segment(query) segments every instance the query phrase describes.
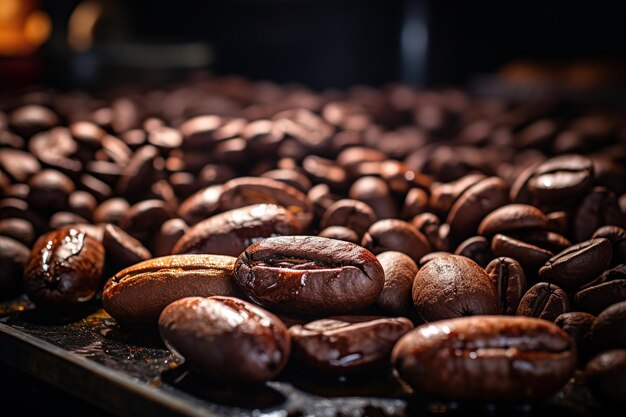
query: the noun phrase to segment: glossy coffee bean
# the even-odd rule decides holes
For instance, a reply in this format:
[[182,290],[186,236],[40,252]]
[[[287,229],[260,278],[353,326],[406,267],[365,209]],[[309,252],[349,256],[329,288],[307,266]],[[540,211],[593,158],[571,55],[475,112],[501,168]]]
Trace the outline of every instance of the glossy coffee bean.
[[256,204],[224,212],[214,216],[195,225],[186,232],[175,245],[172,250],[172,254],[191,253],[203,253],[238,256],[250,245],[256,241],[267,237],[283,235],[292,235],[301,233],[300,224],[295,216],[285,208],[272,204]]
[[97,200],[92,195],[85,191],[77,190],[70,194],[68,204],[68,210],[72,212],[77,214],[86,219],[91,220],[94,212],[97,207]]
[[519,231],[512,234],[512,237],[526,243],[546,250],[555,253],[561,252],[571,246],[572,246],[572,242],[563,236],[557,233],[545,230],[532,230],[528,231]]
[[446,236],[442,236],[442,226],[438,217],[434,213],[426,212],[417,215],[413,217],[410,223],[412,224],[426,237],[430,244],[432,249],[440,251],[446,251],[450,249],[449,241]]
[[285,326],[277,317],[257,306],[235,298],[227,297],[189,297],[172,303],[165,308],[159,318],[159,327],[161,335],[167,346],[178,355],[183,357],[190,367],[217,381],[223,381],[241,383],[259,383],[274,378],[284,367],[288,359],[290,351],[290,338]]
[[93,219],[94,223],[106,223],[117,224],[122,217],[126,214],[130,206],[126,200],[117,197],[115,198],[107,199],[98,205],[93,214]]
[[315,321],[302,325],[296,325],[289,328],[289,332],[292,342],[294,359],[314,369],[337,374],[347,374],[388,365],[393,346],[400,337],[413,328],[412,322],[405,318],[388,318],[372,316],[338,316]]
[[609,225],[624,226],[625,222],[625,218],[621,212],[618,204],[617,195],[604,187],[595,187],[591,191],[581,202],[574,216],[573,228],[573,235],[577,242],[590,239],[595,231],[602,226]]
[[570,200],[576,200],[587,193],[592,187],[594,179],[594,175],[593,164],[591,160],[581,155],[562,155],[546,161],[535,168],[531,178],[528,180],[528,190],[534,199],[538,202],[543,204],[564,202]]
[[74,213],[66,211],[58,211],[50,217],[48,225],[50,229],[57,229],[65,226],[69,226],[75,224],[84,224],[89,222],[82,217]]
[[396,251],[404,253],[410,257],[416,262],[423,256],[431,251],[431,247],[426,237],[417,230],[417,228],[410,223],[395,219],[384,219],[378,221],[371,226],[362,238],[361,245],[373,253],[378,254],[387,251]]
[[431,188],[431,197],[429,201],[429,204],[432,210],[442,215],[447,215],[454,203],[463,193],[466,190],[480,181],[486,178],[483,174],[469,174],[449,183],[442,183],[434,184]]
[[0,236],[0,300],[8,298],[18,294],[22,288],[22,277],[24,268],[30,257],[30,251],[27,246],[18,241],[6,236]]
[[199,296],[205,297],[216,295],[240,297],[241,293],[233,282],[233,269],[235,258],[226,256],[210,255],[176,255],[150,259],[121,270],[108,280],[103,290],[102,301],[104,309],[121,324],[156,324],[159,314],[169,304],[184,297]]
[[397,217],[397,211],[387,183],[382,179],[376,177],[368,176],[357,179],[350,188],[348,195],[351,199],[362,201],[370,206],[374,211],[379,219],[387,219]]
[[606,238],[611,242],[613,250],[612,249],[613,257],[613,263],[621,263],[626,262],[626,231],[621,227],[613,225],[599,227],[592,235],[592,239],[601,238]]
[[192,226],[218,213],[219,209],[219,200],[224,186],[220,185],[212,185],[196,192],[183,201],[178,209],[178,215],[188,224]]
[[573,374],[576,366],[576,354],[572,339],[561,329],[546,321],[528,318],[499,316],[495,317],[481,316],[457,318],[420,326],[403,336],[392,350],[392,362],[402,378],[417,391],[439,399],[461,401],[520,401],[547,398],[563,386]]
[[598,351],[619,348],[626,348],[626,300],[612,305],[604,310],[597,316],[592,328],[592,338],[594,346]]
[[361,238],[373,223],[374,224],[378,219],[371,207],[364,203],[356,200],[348,199],[342,199],[330,205],[321,219],[320,224],[320,228],[326,228],[332,226],[345,226],[355,231]]
[[311,182],[305,175],[298,171],[294,169],[277,169],[268,171],[262,174],[261,177],[273,179],[274,180],[283,182],[291,186],[296,188],[303,193],[307,193],[312,186]]
[[0,236],[6,236],[19,242],[26,246],[30,247],[35,239],[35,232],[32,224],[25,219],[17,218],[8,218],[0,220]]
[[454,254],[470,258],[482,267],[486,267],[487,265],[494,257],[492,250],[491,250],[489,241],[484,236],[474,236],[463,241],[454,252]]
[[429,322],[462,316],[492,314],[498,314],[498,299],[490,277],[480,266],[468,258],[456,255],[438,256],[424,265],[417,273],[413,283],[412,294],[413,303],[417,312],[422,319]]
[[573,302],[576,309],[596,315],[600,314],[604,309],[614,304],[622,301],[626,301],[626,278],[618,278],[587,287],[575,293]]
[[164,201],[153,199],[139,202],[130,207],[126,213],[119,219],[118,226],[135,238],[144,243],[156,233],[164,222],[172,217],[170,209]]
[[140,148],[135,152],[123,171],[121,177],[116,186],[118,193],[134,201],[142,196],[158,178],[159,164],[164,164],[160,158],[158,149],[151,145],[147,145]]
[[527,285],[524,272],[520,264],[514,258],[500,257],[490,262],[485,268],[485,272],[490,276],[498,297],[499,305],[499,314],[508,315],[515,315],[519,303],[526,291]]
[[602,238],[582,242],[576,245],[572,246],[549,259],[546,263],[539,271],[539,275],[543,281],[553,282],[565,288],[577,288],[589,282],[599,275],[603,271],[608,268],[612,255],[612,246],[609,240]]
[[373,254],[360,246],[347,242],[312,236],[286,236],[267,238],[251,245],[239,257],[235,266],[235,277],[238,284],[252,299],[265,307],[287,313],[319,315],[356,311],[368,307],[378,299],[384,284],[384,272],[379,262]]
[[498,234],[493,237],[491,245],[494,254],[499,257],[509,257],[518,261],[522,266],[528,278],[537,275],[539,268],[543,266],[554,254],[549,251],[539,247],[505,235]]
[[116,226],[108,223],[104,228],[102,243],[106,253],[106,262],[110,265],[117,271],[129,266],[151,258],[151,253],[137,240],[123,230]]
[[329,207],[334,203],[341,199],[338,195],[331,193],[329,186],[326,184],[317,184],[310,189],[307,193],[307,197],[312,201],[314,210],[315,218],[320,220],[324,214]]
[[302,162],[302,168],[304,171],[313,182],[326,184],[333,190],[338,191],[346,188],[347,180],[347,175],[344,169],[333,161],[331,160],[314,155],[307,155]]
[[38,160],[30,153],[14,149],[4,149],[4,147],[0,153],[0,169],[16,182],[21,183],[26,183],[31,176],[36,173],[41,171],[41,166]]
[[554,321],[560,315],[570,310],[570,304],[568,296],[562,289],[555,285],[550,283],[540,282],[529,288],[520,301],[515,314],[522,316],[533,317],[550,321]]
[[67,227],[47,233],[39,238],[32,249],[30,257],[24,271],[24,286],[27,294],[32,301],[39,306],[50,307],[72,307],[91,300],[99,289],[104,261],[104,249],[101,243],[84,232],[72,227]]
[[549,219],[542,211],[533,206],[522,204],[510,204],[499,208],[488,214],[481,222],[478,228],[478,234],[490,237],[500,233],[506,234],[518,230],[541,229],[549,229]]
[[38,211],[48,213],[64,210],[68,208],[69,204],[69,196],[74,190],[74,185],[71,179],[65,175],[57,171],[51,170],[44,170],[37,173],[31,177],[28,184],[30,188],[28,199],[30,206]]
[[418,265],[408,256],[400,252],[390,251],[378,254],[377,258],[383,268],[385,279],[383,289],[376,303],[380,309],[389,314],[408,315],[412,309],[412,298],[411,294],[413,282],[418,271]]
[[403,219],[411,219],[420,214],[424,213],[428,211],[428,205],[429,197],[427,192],[420,188],[411,188],[407,193],[404,202],[402,210],[401,215]]
[[582,312],[568,312],[560,315],[554,320],[554,324],[561,328],[572,337],[576,345],[579,359],[579,363],[585,364],[589,357],[592,347],[592,326],[595,320],[595,316]]
[[324,229],[319,232],[318,236],[333,239],[342,240],[353,243],[357,244],[361,243],[360,242],[359,236],[352,230],[346,227],[340,226],[331,226]]
[[174,218],[164,222],[158,232],[153,239],[152,248],[153,255],[156,257],[170,255],[174,246],[179,239],[189,230],[189,226],[181,218]]
[[626,404],[626,398],[623,396],[626,391],[626,349],[616,349],[600,353],[589,362],[585,369],[590,386],[595,396],[601,400],[612,402],[618,404]]

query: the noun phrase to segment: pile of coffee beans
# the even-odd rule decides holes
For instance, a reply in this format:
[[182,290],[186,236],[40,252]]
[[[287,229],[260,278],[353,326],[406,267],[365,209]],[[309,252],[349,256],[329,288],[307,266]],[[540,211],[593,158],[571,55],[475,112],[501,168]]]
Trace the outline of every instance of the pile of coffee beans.
[[101,304],[126,332],[157,326],[166,345],[205,377],[231,383],[258,383],[278,377],[286,365],[336,375],[391,369],[416,391],[436,399],[459,401],[528,401],[545,399],[566,385],[577,369],[583,370],[597,400],[624,403],[626,386],[626,116],[623,107],[578,103],[547,95],[521,101],[473,96],[458,90],[417,91],[397,84],[378,89],[361,86],[344,91],[313,92],[301,86],[223,78],[200,77],[180,84],[147,91],[137,88],[97,96],[37,89],[0,98],[0,296],[5,300],[25,292],[41,311],[75,311],[89,303]]

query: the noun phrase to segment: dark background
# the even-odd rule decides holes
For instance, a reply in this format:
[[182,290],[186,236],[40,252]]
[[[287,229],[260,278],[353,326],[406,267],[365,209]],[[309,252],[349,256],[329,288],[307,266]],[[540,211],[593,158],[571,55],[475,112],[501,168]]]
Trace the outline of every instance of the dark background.
[[[624,82],[626,51],[626,2],[619,0],[572,1],[562,0],[491,1],[485,0],[215,0],[102,0],[106,11],[95,26],[93,47],[79,54],[67,45],[67,20],[80,0],[41,0],[40,4],[52,18],[53,36],[39,51],[36,75],[24,82],[40,82],[63,87],[105,88],[112,84],[128,82],[158,83],[178,77],[190,68],[176,64],[175,54],[147,49],[146,56],[169,54],[170,62],[158,67],[145,68],[120,58],[117,47],[127,42],[140,47],[145,46],[201,44],[211,49],[212,57],[207,69],[217,74],[238,74],[254,79],[267,79],[282,82],[299,82],[315,88],[344,87],[360,83],[379,85],[393,81],[402,81],[421,86],[449,84],[465,85],[480,76],[491,75],[520,62],[553,70],[551,80],[559,78],[563,67],[581,65],[583,70],[608,73],[611,81]],[[139,53],[134,59],[142,61]]]

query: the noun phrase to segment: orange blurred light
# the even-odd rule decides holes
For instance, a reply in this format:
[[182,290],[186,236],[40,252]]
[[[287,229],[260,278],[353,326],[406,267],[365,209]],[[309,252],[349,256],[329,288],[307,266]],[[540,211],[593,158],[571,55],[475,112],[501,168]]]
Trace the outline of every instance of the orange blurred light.
[[22,56],[34,53],[38,47],[48,39],[51,33],[51,29],[52,25],[49,16],[43,11],[37,9],[37,3],[31,0],[0,0],[0,55],[9,56]]

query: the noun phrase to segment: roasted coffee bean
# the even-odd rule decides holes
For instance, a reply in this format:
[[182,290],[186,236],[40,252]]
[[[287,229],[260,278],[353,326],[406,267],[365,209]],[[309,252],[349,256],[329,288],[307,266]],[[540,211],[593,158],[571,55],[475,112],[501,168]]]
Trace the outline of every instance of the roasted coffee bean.
[[22,288],[22,277],[25,266],[30,256],[30,251],[27,246],[18,241],[6,236],[0,236],[0,300],[11,297],[19,293]]
[[589,362],[585,368],[586,374],[593,392],[598,397],[603,400],[621,404],[626,404],[626,399],[624,395],[626,391],[626,349],[616,349],[600,353]]
[[443,228],[438,217],[432,213],[427,212],[416,215],[410,222],[426,237],[430,244],[432,249],[439,251],[445,251],[449,250],[450,243],[446,236],[442,232]]
[[615,193],[603,187],[595,187],[583,200],[580,204],[574,217],[573,230],[573,234],[576,241],[581,241],[590,239],[595,231],[602,226],[609,225],[623,226],[625,217],[621,213]]
[[388,365],[393,346],[400,337],[413,328],[412,322],[405,318],[388,318],[372,316],[338,316],[315,321],[302,325],[295,325],[289,328],[289,332],[292,342],[294,359],[303,363],[314,369],[337,374],[347,374]]
[[117,189],[118,193],[134,201],[141,197],[159,177],[158,171],[163,163],[159,156],[159,151],[153,146],[147,145],[138,149],[134,154],[122,172],[122,176],[117,184]]
[[69,207],[69,196],[74,190],[74,185],[70,178],[60,172],[52,170],[44,170],[32,176],[29,181],[30,192],[28,198],[29,205],[38,211],[49,213],[64,210]]
[[362,238],[361,245],[373,253],[378,254],[387,251],[396,251],[404,253],[412,258],[416,263],[423,256],[431,251],[431,247],[425,236],[413,225],[404,221],[395,219],[384,219],[378,221],[371,226]]
[[267,238],[251,245],[239,257],[235,267],[235,275],[237,283],[252,299],[263,306],[287,313],[322,315],[358,311],[371,305],[378,299],[384,284],[384,272],[379,262],[373,254],[360,246],[347,242],[311,236],[286,236]]
[[402,210],[402,219],[411,219],[420,214],[424,213],[428,211],[428,205],[429,197],[426,191],[420,188],[411,188],[407,193],[404,202]]
[[389,314],[408,315],[412,309],[412,297],[411,293],[414,279],[418,271],[418,266],[410,257],[400,252],[388,251],[378,254],[377,258],[383,268],[385,279],[383,289],[376,303],[380,309]]
[[41,105],[33,104],[28,104],[20,107],[11,112],[9,116],[9,125],[22,136],[28,138],[37,133],[51,128],[59,124],[59,117],[50,109]]
[[127,201],[121,198],[112,198],[107,200],[106,200],[99,204],[93,214],[93,221],[96,223],[108,223],[117,224],[122,217],[127,213],[130,207]]
[[435,251],[437,252],[432,252],[426,255],[421,258],[418,265],[421,269],[425,264],[438,257],[443,256],[451,255],[453,254],[448,252],[442,251]]
[[380,178],[369,176],[357,179],[350,188],[348,195],[351,199],[362,201],[370,206],[374,211],[379,219],[387,219],[397,217],[397,212],[393,198],[386,182]]
[[103,290],[102,301],[104,309],[121,324],[156,324],[160,313],[169,304],[182,298],[194,296],[211,296],[218,295],[238,297],[242,295],[233,281],[233,268],[236,258],[216,255],[177,255],[150,259],[121,270],[108,280]]
[[159,231],[154,238],[151,246],[153,255],[156,257],[170,255],[175,244],[189,229],[189,227],[183,219],[175,218],[166,221],[162,224]]
[[581,155],[562,155],[548,160],[536,167],[531,177],[528,181],[528,190],[534,199],[541,204],[560,203],[570,200],[577,200],[591,189],[594,181],[594,175],[593,164],[591,160]]
[[487,266],[494,257],[492,250],[491,250],[489,241],[484,236],[474,236],[463,241],[457,248],[453,254],[463,256],[470,258],[483,268]]
[[603,271],[608,268],[612,255],[612,246],[609,240],[602,238],[582,242],[576,245],[572,246],[549,259],[546,263],[539,271],[539,276],[545,281],[553,282],[566,288],[577,288],[591,281]]
[[597,317],[592,328],[592,338],[594,346],[598,351],[619,348],[626,348],[626,300],[612,305],[601,312]]
[[582,312],[568,312],[560,315],[554,320],[554,324],[560,327],[571,336],[575,343],[578,352],[579,364],[584,364],[589,360],[592,349],[592,326],[596,318],[596,317],[590,314]]
[[346,227],[340,226],[331,226],[326,228],[319,232],[318,236],[333,239],[341,240],[357,244],[361,243],[360,242],[359,236],[352,230]]
[[605,270],[604,272],[595,279],[579,288],[582,290],[607,282],[619,279],[626,279],[626,264],[619,264],[613,268]]
[[259,204],[263,203],[280,205],[284,207],[294,215],[304,231],[309,226],[313,219],[313,208],[312,203],[307,196],[295,188],[283,183],[267,178],[241,177],[229,181],[225,183],[220,197],[219,204],[222,211],[234,209],[254,204]]
[[413,303],[420,317],[427,322],[463,316],[491,314],[498,314],[498,301],[496,292],[489,276],[482,268],[469,258],[455,255],[438,256],[424,265],[417,273],[413,284],[412,293]]
[[163,150],[167,150],[179,148],[183,142],[183,138],[181,133],[177,130],[169,127],[163,126],[159,126],[149,130],[147,139],[149,143],[159,149]]
[[180,130],[183,136],[183,149],[204,149],[209,148],[214,144],[215,140],[213,134],[217,129],[223,125],[223,120],[221,117],[214,115],[207,115],[194,117],[186,121],[180,126]]
[[286,327],[277,317],[257,306],[235,298],[227,297],[190,297],[172,303],[165,308],[159,318],[159,329],[162,337],[168,347],[176,354],[183,357],[190,367],[217,381],[224,381],[242,383],[259,383],[273,378],[281,372],[287,362],[290,351],[290,338]]
[[3,148],[0,154],[0,170],[4,172],[15,181],[21,183],[25,183],[34,174],[41,171],[41,165],[35,157],[29,153],[20,150]]
[[321,219],[325,212],[332,204],[341,199],[338,195],[332,194],[328,185],[326,184],[317,184],[310,189],[307,194],[308,198],[312,201],[314,209],[315,219]]
[[473,235],[484,217],[496,209],[508,203],[508,195],[509,189],[507,184],[501,179],[497,177],[491,177],[480,181],[467,189],[463,193],[455,202],[448,213],[446,223],[450,224],[450,234],[453,241],[459,242]]
[[77,187],[81,190],[86,191],[93,195],[97,200],[101,202],[112,197],[113,193],[113,189],[107,184],[97,178],[89,174],[85,174],[80,176],[77,183]]
[[359,165],[370,162],[381,162],[386,159],[386,155],[382,152],[376,149],[365,147],[356,146],[345,149],[338,154],[336,159],[339,165],[345,169],[349,176],[353,178],[359,177]]
[[567,232],[568,226],[569,217],[567,212],[563,211],[557,211],[555,212],[547,213],[548,220],[548,224],[551,230],[555,231],[556,233],[563,234]]
[[46,229],[47,225],[45,220],[41,215],[30,209],[30,208],[27,202],[23,200],[15,198],[5,198],[0,200],[0,219],[6,219],[17,218],[25,220],[31,224],[38,232]]
[[92,220],[94,212],[98,206],[97,201],[92,195],[85,191],[78,190],[71,193],[69,197],[68,206],[68,210],[79,215],[85,219]]
[[441,215],[447,215],[455,202],[466,190],[480,181],[486,178],[483,174],[470,174],[449,183],[441,183],[433,184],[431,188],[431,197],[429,201],[429,205],[432,210]]
[[420,326],[403,336],[392,350],[392,362],[402,378],[416,390],[438,399],[460,401],[520,401],[547,398],[563,386],[574,373],[576,365],[576,353],[572,339],[561,329],[549,322],[530,318],[500,316],[496,317],[481,316],[457,318]]
[[622,301],[626,301],[626,279],[613,279],[602,283],[584,288],[577,292],[574,297],[574,305],[576,309],[596,315],[600,314],[604,309],[614,304]]
[[79,223],[88,223],[88,221],[82,217],[77,214],[71,212],[63,211],[58,211],[50,217],[48,224],[50,229],[56,229],[75,224]]
[[416,187],[426,190],[428,190],[432,184],[432,180],[427,176],[412,169],[403,163],[395,160],[387,160],[382,162],[380,168],[380,176],[387,184],[391,192],[402,196],[406,195],[408,191]]
[[294,169],[276,169],[265,172],[260,177],[269,178],[278,181],[283,182],[295,188],[304,193],[308,192],[312,186],[311,182],[305,175],[298,171]]
[[8,198],[14,198],[22,200],[27,201],[30,193],[30,187],[26,184],[21,184],[13,184],[7,187],[6,191],[4,196]]
[[164,201],[151,199],[142,201],[131,206],[125,214],[119,219],[118,223],[119,227],[138,240],[145,242],[156,233],[164,222],[172,217],[170,210]]
[[219,202],[223,187],[222,185],[212,185],[196,192],[182,202],[178,210],[178,215],[188,224],[192,226],[218,213],[219,209]]
[[92,151],[86,149],[80,148],[67,129],[62,127],[59,127],[40,133],[32,137],[28,143],[28,149],[42,164],[46,168],[56,170],[72,178],[76,178],[83,169],[83,164],[81,160],[86,161],[92,157]]
[[115,271],[122,269],[129,266],[151,258],[151,253],[137,240],[123,230],[116,226],[108,223],[104,228],[102,243],[106,253],[106,262],[114,267]]
[[483,219],[478,228],[478,234],[490,237],[496,234],[505,234],[519,230],[540,229],[549,229],[549,220],[545,214],[537,208],[526,204],[510,204],[499,208],[490,213]]
[[8,218],[0,220],[0,236],[6,236],[19,242],[28,247],[35,241],[35,232],[31,223],[26,220],[19,218]]
[[320,228],[326,228],[332,226],[345,226],[355,231],[361,238],[373,223],[374,224],[378,219],[372,208],[360,201],[349,199],[342,199],[332,204],[323,215],[320,222]]
[[555,254],[539,247],[505,235],[497,234],[492,239],[491,247],[495,256],[502,257],[509,257],[518,261],[522,266],[528,279],[536,276],[540,267],[541,267]]
[[526,291],[527,285],[524,272],[520,264],[514,258],[500,257],[490,262],[485,268],[485,272],[490,276],[498,297],[499,305],[499,313],[505,315],[515,315],[519,303]]
[[563,236],[554,232],[543,230],[533,230],[529,231],[519,231],[513,234],[514,238],[531,245],[542,248],[554,253],[559,253],[571,246],[572,246],[572,242]]
[[333,161],[314,155],[309,155],[302,161],[302,167],[305,173],[316,183],[323,183],[328,185],[332,190],[337,191],[345,189],[347,184],[347,175],[344,169]]
[[567,295],[562,289],[555,285],[550,283],[541,282],[532,286],[524,295],[520,301],[516,313],[518,315],[538,318],[549,321],[553,321],[560,315],[569,311],[570,307],[569,299]]
[[598,228],[593,234],[591,239],[602,238],[607,238],[612,244],[613,263],[626,262],[626,230],[618,226],[613,225],[609,225]]
[[24,284],[27,295],[36,305],[44,307],[72,307],[91,300],[96,294],[100,287],[104,260],[104,249],[101,243],[84,232],[72,227],[67,227],[47,233],[39,238],[32,249],[30,257],[24,271]]
[[283,207],[272,204],[256,204],[224,212],[214,216],[195,225],[186,232],[175,245],[172,250],[172,254],[191,253],[207,253],[234,256],[238,256],[250,245],[256,241],[269,237],[283,235],[293,235],[302,233],[299,221],[290,211]]

